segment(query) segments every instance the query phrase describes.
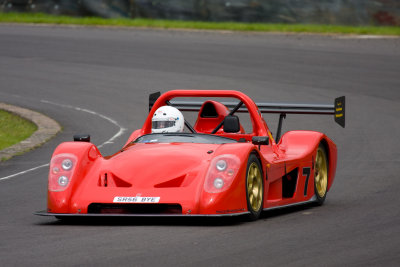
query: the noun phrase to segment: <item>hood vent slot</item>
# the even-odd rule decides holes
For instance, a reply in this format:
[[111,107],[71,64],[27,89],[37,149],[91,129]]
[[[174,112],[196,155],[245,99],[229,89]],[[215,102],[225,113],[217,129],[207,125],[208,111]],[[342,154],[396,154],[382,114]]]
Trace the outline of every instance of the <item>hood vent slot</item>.
[[102,174],[101,174],[98,181],[98,186],[103,187],[130,187],[133,185],[129,183],[118,177],[112,173],[110,172],[106,172]]
[[179,177],[169,180],[165,182],[154,185],[155,188],[166,188],[177,187],[181,187],[185,179],[186,175],[186,174]]

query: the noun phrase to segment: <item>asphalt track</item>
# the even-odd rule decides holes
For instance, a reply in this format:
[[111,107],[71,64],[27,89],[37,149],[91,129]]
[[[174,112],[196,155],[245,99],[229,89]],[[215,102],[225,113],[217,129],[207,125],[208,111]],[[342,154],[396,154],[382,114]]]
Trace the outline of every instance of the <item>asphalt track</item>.
[[[125,266],[185,266],[189,265],[216,266],[398,266],[400,262],[400,171],[400,39],[361,39],[330,36],[229,33],[147,30],[0,25],[0,101],[36,110],[57,120],[63,127],[63,132],[40,148],[0,164],[0,266],[42,265]],[[148,93],[159,90],[164,91],[176,88],[225,89],[241,90],[257,100],[272,102],[329,103],[337,96],[347,95],[347,128],[341,129],[331,118],[316,116],[288,116],[283,129],[312,129],[324,132],[338,144],[339,160],[335,183],[323,207],[308,206],[264,213],[259,221],[142,219],[126,221],[99,221],[64,224],[51,217],[35,217],[32,212],[46,208],[47,167],[42,167],[17,175],[13,175],[48,163],[52,152],[59,142],[71,140],[73,133],[90,133],[95,144],[102,145],[102,154],[110,154],[120,148],[133,130],[142,126],[146,115]],[[269,126],[275,131],[276,118],[271,116]]]

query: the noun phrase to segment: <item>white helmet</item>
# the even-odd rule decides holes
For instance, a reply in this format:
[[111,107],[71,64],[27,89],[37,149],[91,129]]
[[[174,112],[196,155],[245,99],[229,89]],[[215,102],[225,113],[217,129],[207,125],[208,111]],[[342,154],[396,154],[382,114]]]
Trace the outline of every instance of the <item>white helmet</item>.
[[179,132],[183,132],[184,128],[184,119],[183,115],[177,108],[170,106],[162,106],[156,110],[153,116],[152,121],[152,133],[158,133]]

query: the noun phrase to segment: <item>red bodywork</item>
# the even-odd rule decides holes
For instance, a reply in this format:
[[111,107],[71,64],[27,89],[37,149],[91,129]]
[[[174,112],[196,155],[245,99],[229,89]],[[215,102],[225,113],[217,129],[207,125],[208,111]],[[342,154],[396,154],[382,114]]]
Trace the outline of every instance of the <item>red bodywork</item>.
[[[313,163],[318,146],[322,141],[328,153],[329,162],[328,191],[331,186],[335,175],[337,156],[336,145],[324,134],[312,131],[290,131],[284,134],[277,145],[274,140],[268,127],[254,102],[246,95],[238,91],[202,90],[174,90],[161,95],[154,104],[142,128],[133,132],[122,151],[108,157],[103,157],[95,145],[88,142],[66,142],[59,145],[54,152],[50,167],[47,215],[79,215],[91,213],[98,214],[134,214],[161,215],[165,214],[188,215],[234,215],[248,213],[246,198],[246,169],[249,155],[254,152],[259,159],[262,167],[264,183],[263,210],[313,201],[314,191],[314,176],[312,171],[306,185],[307,176],[301,171],[305,168],[313,169]],[[221,144],[172,142],[168,143],[133,143],[139,137],[151,133],[151,120],[155,110],[176,97],[205,97],[210,98],[223,97],[236,98],[244,103],[250,116],[253,133],[244,133],[243,129],[236,133],[226,133],[221,129],[214,135],[232,138],[241,142]],[[205,191],[208,176],[212,175],[213,162],[219,157],[231,158],[235,165],[234,176],[230,185],[218,192]],[[194,128],[199,132],[210,134],[229,111],[223,104],[215,101],[208,101],[215,106],[218,116],[213,118],[203,118],[199,116]],[[63,174],[57,162],[72,155],[75,159],[73,168],[65,173],[69,183],[64,190],[50,190],[51,184]],[[253,136],[269,136],[269,144],[258,146],[251,142]],[[287,189],[288,179],[296,182]],[[126,208],[129,202],[131,207]]]

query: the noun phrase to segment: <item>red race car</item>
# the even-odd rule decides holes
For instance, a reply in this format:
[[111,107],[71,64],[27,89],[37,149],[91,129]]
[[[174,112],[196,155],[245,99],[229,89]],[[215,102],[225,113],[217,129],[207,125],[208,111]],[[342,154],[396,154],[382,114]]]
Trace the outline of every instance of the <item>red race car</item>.
[[[237,91],[211,90],[173,90],[163,94],[157,93],[149,95],[150,112],[142,128],[133,132],[123,148],[114,155],[103,157],[96,146],[90,142],[90,136],[74,136],[74,142],[64,142],[57,147],[51,159],[48,182],[48,209],[34,214],[64,218],[74,216],[225,216],[245,215],[252,220],[259,218],[261,211],[314,202],[321,205],[333,183],[337,161],[337,146],[323,133],[312,131],[288,131],[280,138],[282,122],[287,114],[331,114],[343,128],[345,123],[345,97],[336,98],[333,105],[283,104],[255,103],[246,95]],[[261,113],[279,113],[278,130],[274,139]],[[188,121],[190,114],[195,122],[192,126]]]

